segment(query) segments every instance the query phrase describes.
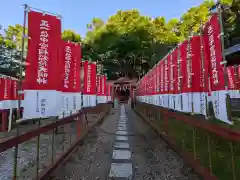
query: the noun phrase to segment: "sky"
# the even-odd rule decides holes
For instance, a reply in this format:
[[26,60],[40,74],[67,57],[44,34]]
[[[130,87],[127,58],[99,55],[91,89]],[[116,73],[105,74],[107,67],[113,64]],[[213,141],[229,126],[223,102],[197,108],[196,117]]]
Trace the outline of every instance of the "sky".
[[108,18],[108,17],[114,14],[119,10],[127,10],[135,8],[139,10],[141,14],[146,15],[153,17],[164,16],[168,20],[172,18],[178,18],[191,7],[196,6],[203,2],[203,0],[137,0],[95,0],[32,0],[1,0],[0,20],[0,24],[5,28],[9,25],[19,24],[23,24],[23,4],[28,4],[29,6],[45,10],[50,12],[59,14],[63,17],[62,22],[63,29],[71,29],[78,33],[83,37],[85,36],[87,30],[86,25],[91,22],[93,17],[97,17],[103,19],[105,22]]

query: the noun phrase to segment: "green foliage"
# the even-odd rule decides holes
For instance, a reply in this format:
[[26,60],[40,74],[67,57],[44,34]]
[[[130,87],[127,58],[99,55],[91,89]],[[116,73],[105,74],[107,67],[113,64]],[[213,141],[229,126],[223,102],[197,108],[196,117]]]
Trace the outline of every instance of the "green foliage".
[[[9,44],[6,46],[9,46],[13,48],[15,48],[19,51],[23,50],[22,49],[22,41],[23,29],[22,25],[17,24],[14,26],[9,25],[7,29],[3,30],[5,31],[5,38],[4,38],[7,44]],[[24,47],[24,51],[26,56],[27,47],[28,43],[28,40],[29,39],[25,38]],[[27,34],[27,30],[25,27],[25,34]]]
[[[22,26],[17,24],[18,25],[12,26],[8,26],[8,28],[4,30],[4,34],[0,34],[0,71],[1,73],[15,77],[17,77],[19,74],[19,65],[14,62],[16,60],[20,61],[20,52],[22,48],[22,34],[23,30]],[[26,53],[27,45],[27,41],[26,39],[25,47],[25,51]]]
[[[192,35],[199,34],[201,25],[203,25],[208,19],[210,15],[209,9],[214,5],[214,0],[205,0],[201,5],[191,8],[178,19],[170,19],[167,23],[164,17],[158,17],[154,19],[147,16],[141,15],[137,9],[135,9],[124,11],[119,11],[114,15],[110,16],[105,24],[100,18],[93,18],[92,22],[87,26],[89,31],[87,33],[84,42],[83,54],[85,59],[88,59],[101,62],[110,75],[109,77],[115,78],[121,75],[127,75],[130,77],[137,77],[141,76],[146,72],[164,56],[175,46]],[[240,19],[238,11],[240,3],[234,3],[228,11],[224,10],[225,21],[224,22],[225,32],[227,35],[225,39],[232,41],[232,39],[238,37],[240,28],[237,19]],[[228,6],[232,4],[233,0],[222,0],[221,3]]]
[[62,39],[66,41],[72,41],[70,42],[80,43],[81,42],[81,38],[80,35],[79,35],[73,31],[71,30],[64,30],[62,34]]
[[[220,0],[221,3],[227,5],[231,5],[233,2],[233,0]],[[236,0],[236,2],[237,2],[237,1]]]
[[181,21],[179,24],[179,31],[181,35],[182,38],[183,36],[183,39],[187,39],[190,36],[199,33],[200,28],[201,24],[203,24],[207,21],[210,14],[209,10],[214,4],[214,2],[212,1],[205,1],[199,6],[190,8],[186,13],[182,15],[181,20]]
[[[107,70],[108,76],[114,78],[120,76],[138,77],[148,70],[151,63],[149,63],[153,56],[157,54],[155,46],[159,45],[168,44],[175,44],[178,42],[178,38],[172,30],[176,25],[175,21],[172,21],[166,26],[164,17],[153,19],[147,16],[142,16],[137,9],[125,11],[119,11],[114,15],[109,17],[108,21],[104,24],[100,23],[102,26],[90,26],[91,28],[87,34],[85,40],[86,52],[83,47],[84,58],[101,61]],[[94,18],[91,24],[96,22]],[[98,19],[99,23],[104,21]],[[169,36],[165,35],[169,32]],[[91,54],[87,53],[91,52]]]
[[240,44],[240,12],[239,14],[240,6],[240,1],[238,0],[232,1],[234,0],[225,0],[222,2],[224,6],[223,11],[223,21],[225,37],[225,43],[226,47],[231,46],[236,44]]
[[104,21],[103,21],[99,18],[94,18],[93,17],[92,22],[93,23],[87,24],[87,28],[90,30],[94,29],[98,29],[102,27],[104,25]]
[[92,23],[87,26],[89,30],[86,35],[84,48],[83,50],[84,58],[88,59],[101,61],[110,74],[114,77],[121,75],[126,75],[130,77],[137,77],[141,76],[156,63],[172,48],[177,44],[187,38],[191,33],[198,33],[201,22],[206,22],[209,15],[208,9],[213,5],[213,1],[207,1],[198,7],[194,7],[189,10],[180,19],[172,19],[167,22],[164,17],[158,17],[154,19],[147,16],[142,16],[137,9],[123,11],[119,11],[114,15],[110,16],[107,22],[104,25],[103,21],[97,18],[93,18]]

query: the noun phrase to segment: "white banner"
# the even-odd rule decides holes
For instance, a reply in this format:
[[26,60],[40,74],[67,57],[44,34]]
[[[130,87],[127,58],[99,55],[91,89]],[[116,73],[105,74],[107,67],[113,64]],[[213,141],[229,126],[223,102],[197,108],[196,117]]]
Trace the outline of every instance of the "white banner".
[[23,117],[24,119],[41,118],[45,118],[53,116],[57,116],[61,114],[60,113],[59,109],[61,109],[61,96],[60,92],[53,90],[26,90],[24,91],[24,95],[23,108],[24,106]]

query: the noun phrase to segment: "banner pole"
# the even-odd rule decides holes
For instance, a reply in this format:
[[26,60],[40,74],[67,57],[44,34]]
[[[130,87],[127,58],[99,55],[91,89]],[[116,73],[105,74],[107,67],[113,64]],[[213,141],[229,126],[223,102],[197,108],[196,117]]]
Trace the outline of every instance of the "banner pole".
[[[28,8],[38,11],[43,12],[47,14],[59,17],[61,17],[61,15],[56,13],[53,13],[48,11],[42,10],[42,9],[29,6],[27,6]],[[24,6],[27,4],[22,5]]]
[[[24,19],[23,24],[22,41],[21,58],[21,62],[23,62],[24,56],[24,48],[25,42],[24,44],[25,36],[26,23],[27,15],[27,9],[28,7],[26,3],[24,6]],[[16,145],[15,148],[14,154],[13,171],[13,180],[15,180],[17,179],[18,155],[18,145]],[[18,104],[17,119],[20,119],[21,117],[21,99],[18,93]],[[19,79],[19,86],[18,88],[21,92],[22,90],[22,64],[20,64],[19,67],[20,68],[19,71],[20,72]],[[19,136],[19,125],[17,122],[16,127],[16,136]]]
[[[24,59],[24,54],[25,38],[26,23],[27,15],[27,9],[28,7],[26,3],[24,6],[24,20],[23,25],[22,40],[21,55],[21,63],[23,63]],[[19,91],[22,91],[22,75],[23,69],[22,71],[22,66],[20,63],[19,68],[20,68],[19,71],[20,75],[19,76]],[[22,118],[21,117],[20,111],[21,107],[21,99],[18,95],[19,99],[18,97],[18,119]]]

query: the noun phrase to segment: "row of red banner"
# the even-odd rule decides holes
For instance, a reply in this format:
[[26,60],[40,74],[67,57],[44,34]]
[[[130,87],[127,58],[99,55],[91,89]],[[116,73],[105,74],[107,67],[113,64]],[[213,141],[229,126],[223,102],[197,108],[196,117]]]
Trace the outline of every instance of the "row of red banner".
[[[206,115],[206,99],[213,102],[215,116],[219,119],[229,123],[232,123],[227,113],[226,94],[228,93],[232,96],[239,96],[239,77],[238,77],[240,69],[239,67],[229,67],[225,68],[222,64],[223,59],[222,57],[221,36],[220,25],[218,19],[218,15],[215,13],[205,25],[203,36],[195,36],[181,43],[166,56],[152,69],[145,75],[137,85],[136,91],[138,99],[146,102],[181,111],[202,114]],[[156,102],[149,102],[150,99]],[[226,91],[227,87],[230,92]],[[234,93],[235,89],[238,93]]]
[[[71,42],[66,42],[61,39],[61,22],[57,17],[49,15],[44,15],[40,13],[32,11],[28,15],[29,21],[28,25],[29,35],[30,36],[28,44],[28,51],[27,62],[31,65],[26,67],[26,75],[24,85],[24,89],[39,90],[59,90],[63,92],[81,92],[80,79],[81,51],[81,48],[79,44],[75,44]],[[96,64],[85,61],[83,65],[84,69],[84,88],[82,92],[85,94],[96,94]],[[102,82],[104,89],[100,91],[106,93],[106,78],[104,75]]]
[[0,77],[0,101],[3,100],[17,100],[18,98],[17,87],[18,83],[17,80],[13,80],[9,78],[6,78]]
[[[30,11],[28,14],[28,49],[26,61],[28,65],[26,68],[25,78],[23,82],[24,99],[23,104],[24,109],[23,114],[24,118],[31,118],[56,116],[66,112],[72,112],[81,109],[82,105],[81,92],[83,95],[83,106],[94,106],[97,102],[96,96],[110,96],[109,88],[110,84],[107,84],[105,76],[96,76],[96,64],[88,61],[81,62],[81,48],[80,44],[76,44],[71,42],[67,42],[61,39],[61,21],[58,17],[39,12]],[[3,79],[1,83],[6,84],[6,85],[0,87],[0,97],[1,109],[11,108],[11,105],[6,107],[4,102],[7,97],[10,101],[14,94],[10,91],[16,91],[9,86],[10,79]],[[104,98],[103,102],[107,101],[108,98]],[[100,79],[98,85],[97,82],[97,78]],[[99,88],[96,86],[102,86]]]
[[[84,94],[88,94],[102,96],[111,96],[111,90],[112,85],[106,81],[106,76],[104,75],[97,75],[94,73],[96,69],[96,67],[94,63],[89,63],[86,61],[82,64],[84,64],[84,74],[90,74],[87,72],[93,72],[89,77],[85,76],[82,77],[84,77],[83,90],[80,89],[80,81],[76,81],[77,87],[75,89],[73,85],[69,88],[63,86],[63,88],[60,92],[74,92],[77,88],[78,92],[82,92]],[[0,101],[7,100],[18,100],[18,80],[15,80],[10,77],[0,77]],[[32,86],[26,86],[26,82],[23,90],[26,89]],[[20,94],[19,96],[22,97],[24,96],[24,94]],[[70,78],[70,82],[72,83],[73,82]],[[78,74],[78,78],[80,77]],[[80,71],[81,70],[77,71],[80,72]],[[20,99],[24,99],[22,98],[20,98]]]

